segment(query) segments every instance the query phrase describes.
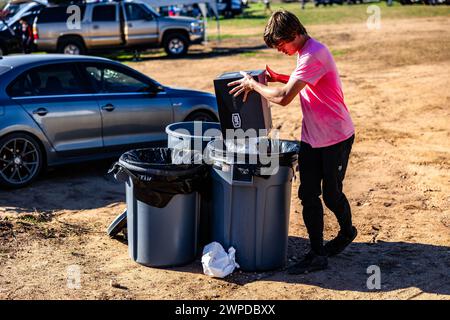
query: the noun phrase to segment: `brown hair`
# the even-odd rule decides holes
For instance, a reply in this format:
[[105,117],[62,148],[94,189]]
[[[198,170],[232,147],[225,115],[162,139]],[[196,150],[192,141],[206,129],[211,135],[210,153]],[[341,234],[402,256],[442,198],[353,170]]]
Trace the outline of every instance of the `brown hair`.
[[292,13],[283,9],[274,12],[271,16],[265,28],[264,33],[264,40],[267,45],[272,48],[276,47],[279,43],[283,41],[288,42],[293,41],[297,35],[307,35],[307,31],[296,16]]

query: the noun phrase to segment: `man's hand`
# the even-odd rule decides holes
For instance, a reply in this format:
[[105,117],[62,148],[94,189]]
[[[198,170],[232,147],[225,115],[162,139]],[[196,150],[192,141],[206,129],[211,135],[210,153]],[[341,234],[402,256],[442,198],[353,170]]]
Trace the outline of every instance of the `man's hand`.
[[277,76],[278,78],[278,74],[271,69],[270,69],[268,65],[266,65],[266,78],[268,82],[276,82],[278,81]]
[[268,85],[260,83],[254,80],[251,76],[246,73],[241,71],[240,73],[244,76],[242,79],[228,83],[228,87],[235,86],[231,91],[230,89],[230,94],[234,94],[234,98],[238,96],[242,93],[244,93],[243,101],[245,102],[247,98],[248,93],[253,90],[258,93],[271,102],[284,106],[290,103],[299,93],[304,87],[306,83],[298,79],[285,76],[289,79],[287,84],[282,87],[269,87]]
[[235,86],[229,93],[234,95],[234,97],[236,97],[240,95],[240,94],[244,92],[243,102],[245,102],[247,98],[249,92],[250,92],[255,89],[254,88],[254,81],[255,81],[250,75],[243,71],[240,71],[240,73],[243,77],[242,79],[238,80],[228,83],[229,88],[230,87]]

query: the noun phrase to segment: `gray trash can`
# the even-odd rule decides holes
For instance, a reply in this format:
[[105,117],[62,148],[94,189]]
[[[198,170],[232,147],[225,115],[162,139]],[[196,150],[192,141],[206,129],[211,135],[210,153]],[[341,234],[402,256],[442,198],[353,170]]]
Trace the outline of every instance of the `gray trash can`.
[[176,165],[172,164],[172,151],[167,148],[151,148],[135,150],[124,153],[110,171],[114,173],[117,180],[125,182],[126,188],[128,246],[130,257],[136,262],[147,266],[156,267],[174,266],[186,264],[194,260],[197,253],[198,232],[200,207],[199,194],[203,187],[203,181],[208,178],[208,167],[203,164],[186,164]]
[[[220,123],[216,122],[207,122],[194,121],[190,122],[180,122],[171,124],[166,127],[166,132],[168,135],[168,147],[174,150],[186,150],[190,151],[194,150],[202,155],[202,159],[203,161],[204,152],[208,143],[213,140],[220,139],[222,135]],[[202,247],[211,242],[210,229],[210,216],[212,208],[211,193],[211,181],[209,179],[204,181],[205,185],[204,192],[201,193],[200,210],[199,247]]]
[[[298,159],[299,146],[298,142],[280,141],[278,152],[270,152],[269,156],[278,161],[279,166],[269,174],[261,169],[266,168],[262,163],[267,163],[267,159],[263,162],[258,154],[257,164],[251,164],[249,160],[249,154],[235,153],[227,153],[223,141],[217,140],[207,145],[210,160],[214,163],[211,175],[213,183],[212,194],[212,240],[220,243],[227,249],[232,245],[236,250],[236,260],[243,271],[263,271],[276,269],[284,266],[286,262],[291,194],[291,184],[295,173],[294,168]],[[268,144],[272,146],[272,141]]]

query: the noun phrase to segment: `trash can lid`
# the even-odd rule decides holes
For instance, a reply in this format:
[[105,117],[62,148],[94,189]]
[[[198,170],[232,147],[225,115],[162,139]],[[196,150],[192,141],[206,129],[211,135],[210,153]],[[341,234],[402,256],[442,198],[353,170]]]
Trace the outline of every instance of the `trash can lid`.
[[117,236],[123,229],[127,227],[127,211],[126,209],[114,219],[109,226],[108,225],[107,232],[108,236],[113,237]]

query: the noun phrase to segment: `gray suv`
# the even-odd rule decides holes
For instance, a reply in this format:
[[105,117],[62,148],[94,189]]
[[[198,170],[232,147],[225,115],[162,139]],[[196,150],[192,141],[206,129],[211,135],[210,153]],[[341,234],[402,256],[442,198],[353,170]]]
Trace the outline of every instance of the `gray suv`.
[[126,66],[108,59],[93,57],[52,54],[8,56],[0,59],[0,185],[8,187],[22,187],[33,181],[43,167],[118,156],[124,151],[150,145],[163,145],[167,139],[165,128],[170,123],[184,121],[218,121],[216,97],[208,93],[184,89],[177,89],[164,86],[152,79]]
[[70,54],[84,54],[90,51],[100,51],[122,49],[142,50],[148,48],[163,47],[168,55],[176,57],[186,55],[189,45],[202,42],[204,38],[204,29],[203,22],[189,17],[178,18],[162,17],[146,4],[134,0],[131,1],[87,3],[75,5],[66,5],[50,6],[43,9],[37,18],[33,27],[34,41],[38,51],[55,52]]

